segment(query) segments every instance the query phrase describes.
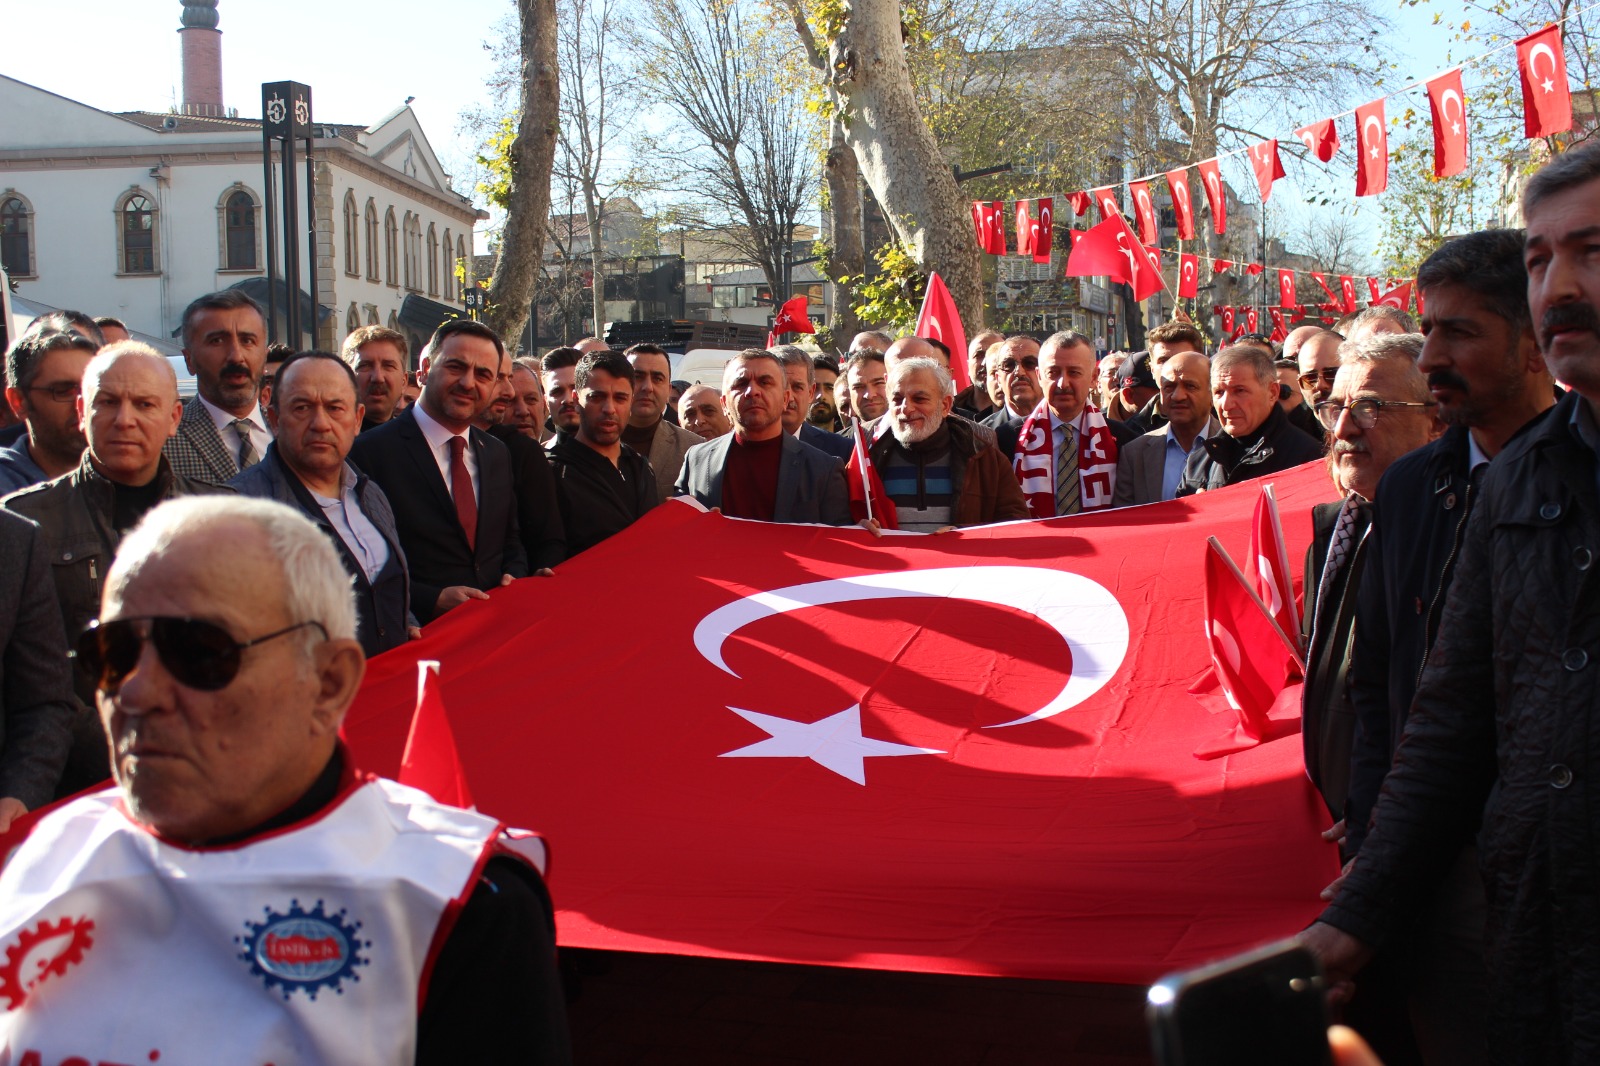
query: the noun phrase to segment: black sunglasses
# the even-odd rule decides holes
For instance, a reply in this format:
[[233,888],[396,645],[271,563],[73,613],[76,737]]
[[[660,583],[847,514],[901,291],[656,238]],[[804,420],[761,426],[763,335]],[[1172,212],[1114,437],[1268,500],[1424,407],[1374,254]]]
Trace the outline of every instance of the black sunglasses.
[[121,618],[107,622],[91,622],[78,637],[72,654],[82,674],[103,692],[115,692],[136,667],[146,640],[152,641],[163,666],[179,684],[201,691],[215,691],[225,688],[238,676],[243,650],[313,625],[322,632],[323,640],[329,639],[325,627],[317,621],[304,621],[245,642],[236,641],[225,629],[215,623],[193,618],[160,616],[156,617]]

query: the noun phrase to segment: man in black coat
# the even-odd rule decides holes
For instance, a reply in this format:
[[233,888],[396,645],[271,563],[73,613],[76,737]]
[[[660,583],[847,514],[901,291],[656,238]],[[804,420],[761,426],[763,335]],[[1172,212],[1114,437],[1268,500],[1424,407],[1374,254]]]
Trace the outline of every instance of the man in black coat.
[[502,362],[491,401],[475,421],[475,426],[504,444],[510,453],[520,536],[531,572],[547,573],[566,557],[565,532],[556,495],[555,480],[544,447],[514,423],[513,409],[518,400],[513,373],[521,369],[509,360]]
[[350,459],[382,487],[391,504],[411,572],[412,610],[424,624],[470,599],[487,599],[486,591],[528,574],[527,559],[520,538],[511,460],[505,445],[472,425],[481,410],[489,404],[505,351],[493,329],[471,320],[457,319],[440,326],[419,361],[424,381],[420,400],[390,421],[358,437]]
[[1278,381],[1272,356],[1250,343],[1226,347],[1212,360],[1212,389],[1215,409],[1223,432],[1202,442],[1202,447],[1191,454],[1176,495],[1181,497],[1286,470],[1323,457],[1321,443],[1290,424],[1278,403]]
[[614,352],[594,352],[583,356],[575,366],[574,382],[579,418],[575,433],[562,427],[549,451],[569,550],[574,556],[626,528],[659,502],[657,480],[647,460],[621,441],[632,409],[635,370],[626,357]]

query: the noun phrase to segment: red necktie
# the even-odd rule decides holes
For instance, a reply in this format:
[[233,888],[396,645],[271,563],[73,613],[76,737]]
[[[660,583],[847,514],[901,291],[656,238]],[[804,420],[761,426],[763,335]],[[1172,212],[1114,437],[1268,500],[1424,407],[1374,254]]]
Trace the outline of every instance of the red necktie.
[[451,489],[457,516],[470,548],[475,549],[475,542],[477,519],[477,508],[471,476],[465,461],[466,439],[458,434],[450,438],[451,466]]

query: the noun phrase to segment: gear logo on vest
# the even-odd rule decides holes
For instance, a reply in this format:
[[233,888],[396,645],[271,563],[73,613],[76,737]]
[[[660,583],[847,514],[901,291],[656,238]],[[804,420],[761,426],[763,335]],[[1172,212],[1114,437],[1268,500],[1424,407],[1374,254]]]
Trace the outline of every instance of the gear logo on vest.
[[321,990],[327,987],[342,995],[342,982],[361,980],[355,968],[367,965],[370,960],[359,953],[372,944],[359,938],[360,922],[347,919],[345,910],[327,914],[320,899],[310,911],[303,909],[297,900],[291,900],[286,914],[265,906],[265,919],[260,922],[245,922],[247,934],[233,939],[242,948],[237,958],[248,964],[252,973],[260,977],[268,988],[280,988],[286,1001],[299,989],[314,1001]]
[[21,931],[14,943],[6,948],[4,960],[0,965],[0,1000],[7,1011],[21,1007],[33,990],[42,982],[53,977],[59,978],[69,967],[82,961],[85,951],[93,945],[94,922],[86,917],[75,919],[63,917],[57,923],[42,919],[33,929]]

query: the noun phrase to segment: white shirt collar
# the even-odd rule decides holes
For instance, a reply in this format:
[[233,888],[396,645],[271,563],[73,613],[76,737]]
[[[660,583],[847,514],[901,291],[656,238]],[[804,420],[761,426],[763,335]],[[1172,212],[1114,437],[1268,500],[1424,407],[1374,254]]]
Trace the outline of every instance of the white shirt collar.
[[[202,396],[195,394],[210,417],[219,433],[231,430],[234,423],[239,417],[212,404]],[[253,426],[270,435],[258,403],[252,404],[250,412],[245,417]]]
[[420,402],[413,406],[415,419],[430,447],[436,451],[445,446],[451,437],[457,436],[468,437],[469,431],[464,429],[460,434],[453,432],[428,415]]

